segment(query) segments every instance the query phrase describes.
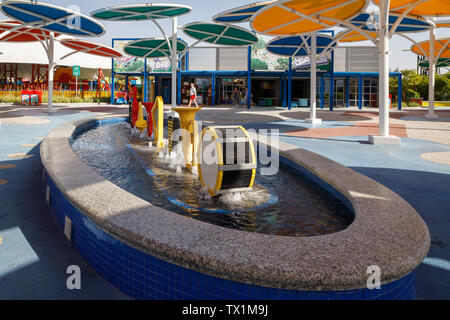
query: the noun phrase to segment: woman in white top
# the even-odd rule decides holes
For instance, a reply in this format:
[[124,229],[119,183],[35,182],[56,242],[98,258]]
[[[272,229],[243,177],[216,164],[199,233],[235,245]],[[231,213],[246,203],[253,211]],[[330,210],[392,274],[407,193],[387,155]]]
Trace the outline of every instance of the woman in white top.
[[196,100],[197,96],[197,92],[195,87],[193,82],[192,84],[191,82],[190,95],[190,101],[188,107],[191,107],[192,102],[194,102],[197,108],[199,107],[197,102]]

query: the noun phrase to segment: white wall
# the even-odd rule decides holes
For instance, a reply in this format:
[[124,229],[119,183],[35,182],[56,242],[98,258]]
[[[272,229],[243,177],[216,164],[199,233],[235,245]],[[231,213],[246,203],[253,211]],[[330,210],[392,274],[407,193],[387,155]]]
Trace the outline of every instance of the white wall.
[[199,47],[190,49],[189,54],[189,71],[247,71],[248,49],[247,47],[240,47],[236,48],[228,47]]
[[219,71],[247,71],[248,57],[248,47],[242,48],[219,48]]
[[217,67],[217,52],[216,48],[193,48],[189,50],[189,71],[216,71]]
[[378,48],[373,46],[374,47],[340,47],[336,48],[335,53],[335,72],[379,72],[379,65]]

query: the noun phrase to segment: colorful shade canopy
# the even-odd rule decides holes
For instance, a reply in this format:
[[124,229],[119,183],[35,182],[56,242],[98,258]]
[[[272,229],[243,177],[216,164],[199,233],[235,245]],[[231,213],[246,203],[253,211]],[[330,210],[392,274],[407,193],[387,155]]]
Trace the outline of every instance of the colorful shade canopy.
[[[166,40],[167,39],[150,38],[148,39],[141,39],[136,41],[132,41],[127,44],[124,48],[125,53],[132,56],[143,58],[154,58],[169,57],[171,54],[171,50]],[[178,40],[177,45],[177,51],[182,52],[187,49],[187,45],[185,42]]]
[[[436,58],[450,58],[450,38],[443,38],[441,39],[436,39],[435,44],[435,50]],[[430,41],[428,40],[416,44],[411,47],[411,51],[419,55],[424,55],[424,51],[426,54],[426,56],[430,56]]]
[[290,35],[308,33],[325,29],[337,25],[341,21],[351,19],[363,11],[368,6],[368,0],[280,0],[268,5],[256,13],[251,19],[251,25],[254,31],[260,33],[268,35]]
[[[409,33],[407,32],[421,32],[429,30],[431,24],[422,19],[415,17],[409,16],[405,16],[398,25],[395,32]],[[379,22],[379,16],[366,13],[362,13],[355,17],[350,20],[352,24],[364,30],[368,30],[370,31],[374,30],[374,22]],[[400,14],[389,14],[389,23],[390,29],[392,28],[399,18]]]
[[[436,63],[436,68],[443,68],[450,67],[450,58],[440,58]],[[418,64],[420,67],[428,68],[429,66],[429,61],[427,60],[423,61]]]
[[23,23],[28,26],[62,34],[77,36],[100,36],[104,34],[105,30],[103,25],[93,19],[78,12],[65,8],[39,2],[21,1],[5,1],[0,3],[0,10],[6,15]]
[[97,10],[91,13],[91,16],[98,19],[114,21],[129,21],[152,20],[171,18],[192,12],[192,8],[186,5],[170,4],[137,4],[135,5],[131,5],[115,6]]
[[237,23],[248,22],[253,16],[253,15],[266,6],[275,2],[276,1],[267,1],[249,4],[225,11],[214,16],[212,20],[218,23]]
[[[282,37],[276,38],[269,42],[266,46],[268,51],[277,55],[292,57],[305,56],[309,56],[308,50],[311,46],[311,36],[293,36],[291,37]],[[333,37],[325,35],[317,35],[317,54],[323,53],[325,50],[329,51],[336,47],[337,43]]]
[[[18,21],[7,20],[5,21],[0,21],[0,41],[5,42],[28,42],[43,41],[48,38],[50,34],[48,31],[24,26],[25,27],[18,27],[22,25],[22,23]],[[55,34],[55,37],[59,36],[59,34]],[[10,30],[14,29],[14,31]]]
[[450,22],[437,22],[436,25],[437,28],[450,28]]
[[[446,0],[428,0],[414,7],[408,14],[418,16],[446,16],[450,15],[450,1]],[[415,0],[390,0],[390,11],[395,12],[403,12],[409,9],[414,2],[418,2]],[[378,6],[380,0],[373,0]]]
[[[433,26],[425,20],[410,16],[405,16],[397,26],[395,31],[401,33],[407,33],[428,31]],[[363,13],[350,20],[350,23],[365,31],[367,35],[374,39],[378,39],[378,34],[373,24],[378,23],[378,15],[372,15],[367,13]],[[337,34],[336,37],[341,42],[346,43],[364,41],[369,40],[367,36],[362,34],[356,30],[344,30]],[[400,14],[389,14],[389,29],[391,30],[394,25],[397,21],[400,15]]]
[[[370,39],[369,38],[355,30],[344,30],[335,35],[338,40],[339,38],[339,42],[345,43],[358,42],[363,41],[367,41]],[[368,35],[373,39],[377,39],[378,35],[376,31],[366,31],[367,35]]]
[[118,51],[111,48],[107,46],[86,41],[77,39],[64,39],[59,42],[65,46],[75,51],[104,57],[113,58],[119,58],[123,55]]
[[257,43],[258,39],[253,33],[243,28],[235,26],[213,23],[195,22],[185,25],[183,28],[184,33],[195,39],[214,44],[233,46],[251,45]]

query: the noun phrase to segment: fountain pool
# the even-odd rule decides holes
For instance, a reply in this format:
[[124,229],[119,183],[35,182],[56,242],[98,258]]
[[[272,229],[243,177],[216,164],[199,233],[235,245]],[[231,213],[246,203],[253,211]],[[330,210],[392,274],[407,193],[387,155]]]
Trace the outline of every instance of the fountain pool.
[[161,155],[159,151],[148,147],[148,143],[131,134],[128,124],[121,123],[97,127],[73,137],[72,147],[77,155],[103,177],[127,191],[155,205],[188,217],[225,227],[239,230],[266,234],[298,237],[323,235],[338,232],[349,226],[353,220],[353,212],[347,206],[309,178],[286,164],[281,164],[277,174],[270,176],[257,175],[255,188],[251,191],[229,194],[211,198],[202,192],[199,177],[186,170],[178,173],[173,164],[174,160]]

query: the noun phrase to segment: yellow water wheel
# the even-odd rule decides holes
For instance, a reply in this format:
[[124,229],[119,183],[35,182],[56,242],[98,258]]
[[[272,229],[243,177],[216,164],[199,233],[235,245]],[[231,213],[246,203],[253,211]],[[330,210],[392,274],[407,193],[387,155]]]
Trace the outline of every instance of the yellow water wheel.
[[252,189],[254,184],[256,174],[257,162],[255,148],[252,140],[245,129],[241,126],[221,126],[219,127],[208,127],[203,129],[201,136],[198,158],[199,162],[199,174],[202,187],[207,188],[209,193],[213,196],[231,192],[247,191]]

